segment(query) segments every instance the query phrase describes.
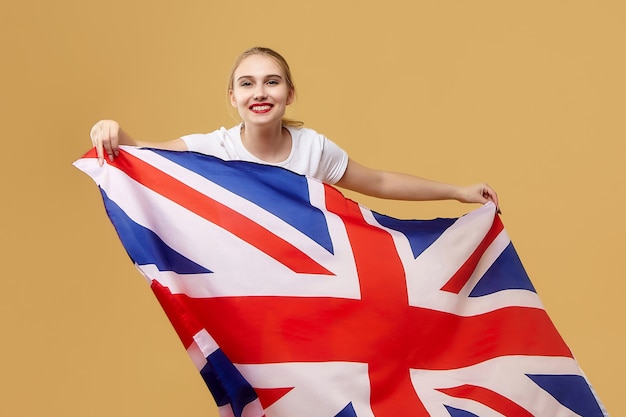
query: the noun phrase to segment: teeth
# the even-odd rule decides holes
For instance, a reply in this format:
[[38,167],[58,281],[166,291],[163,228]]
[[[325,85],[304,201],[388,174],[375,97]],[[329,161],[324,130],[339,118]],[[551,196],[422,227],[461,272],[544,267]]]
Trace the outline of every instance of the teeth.
[[253,106],[252,109],[254,111],[265,111],[270,109],[272,107],[268,105],[263,105],[265,106]]

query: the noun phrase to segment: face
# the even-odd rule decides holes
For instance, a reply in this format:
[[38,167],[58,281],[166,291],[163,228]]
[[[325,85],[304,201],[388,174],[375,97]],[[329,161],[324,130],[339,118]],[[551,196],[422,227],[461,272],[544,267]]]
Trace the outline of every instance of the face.
[[280,121],[285,114],[286,106],[292,103],[294,98],[294,91],[287,83],[283,69],[273,58],[260,54],[255,54],[244,58],[234,72],[233,81],[233,86],[229,93],[232,106],[237,108],[241,117],[246,124],[265,124]]

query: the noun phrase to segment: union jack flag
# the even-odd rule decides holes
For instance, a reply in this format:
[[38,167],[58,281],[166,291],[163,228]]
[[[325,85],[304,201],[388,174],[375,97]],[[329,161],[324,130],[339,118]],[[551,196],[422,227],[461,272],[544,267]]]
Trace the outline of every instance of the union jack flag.
[[117,160],[100,167],[93,150],[74,163],[97,182],[108,214],[129,256],[148,281],[215,399],[222,417],[274,417],[297,416],[359,417],[436,416],[457,417],[604,416],[608,415],[545,311],[491,203],[456,219],[400,220],[376,213],[346,198],[334,187],[280,168],[240,161],[225,161],[201,154],[123,147]]

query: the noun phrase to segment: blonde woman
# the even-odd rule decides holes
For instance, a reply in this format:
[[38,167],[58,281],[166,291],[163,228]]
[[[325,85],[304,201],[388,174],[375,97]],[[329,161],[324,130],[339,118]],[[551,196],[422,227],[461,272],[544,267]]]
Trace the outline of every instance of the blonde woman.
[[231,105],[238,110],[242,123],[230,128],[221,128],[207,134],[193,134],[165,142],[147,142],[134,139],[114,120],[101,120],[94,125],[90,135],[101,165],[107,156],[111,161],[117,156],[120,144],[180,151],[193,151],[215,156],[225,160],[242,160],[280,166],[300,174],[309,176],[330,184],[371,196],[388,199],[417,201],[454,199],[466,203],[486,203],[490,200],[498,206],[497,193],[486,183],[462,186],[433,181],[411,175],[374,169],[362,165],[349,158],[346,152],[329,139],[313,130],[302,126],[301,122],[290,120],[284,117],[286,109],[294,100],[296,91],[288,64],[280,54],[270,48],[254,47],[242,53],[234,63],[230,76],[228,91]]

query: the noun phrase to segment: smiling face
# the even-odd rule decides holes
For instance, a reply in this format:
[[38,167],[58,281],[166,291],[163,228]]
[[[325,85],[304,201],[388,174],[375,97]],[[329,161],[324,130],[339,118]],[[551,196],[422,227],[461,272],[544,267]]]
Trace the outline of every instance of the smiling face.
[[277,60],[267,54],[252,54],[242,59],[233,72],[229,93],[231,104],[236,108],[245,124],[265,124],[282,120],[287,106],[293,102],[295,92],[286,73]]

